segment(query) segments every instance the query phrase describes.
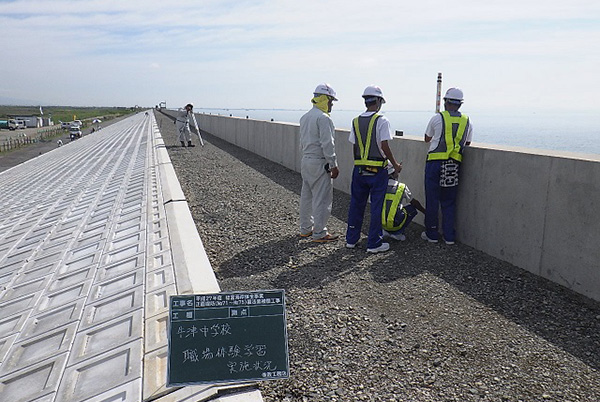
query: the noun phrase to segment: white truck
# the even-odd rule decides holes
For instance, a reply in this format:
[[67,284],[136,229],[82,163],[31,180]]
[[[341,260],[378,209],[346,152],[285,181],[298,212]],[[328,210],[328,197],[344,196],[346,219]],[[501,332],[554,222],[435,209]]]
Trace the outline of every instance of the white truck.
[[61,128],[65,129],[69,129],[72,127],[77,127],[81,128],[82,126],[83,125],[81,120],[73,120],[75,121],[68,122],[64,122],[60,121],[61,127]]

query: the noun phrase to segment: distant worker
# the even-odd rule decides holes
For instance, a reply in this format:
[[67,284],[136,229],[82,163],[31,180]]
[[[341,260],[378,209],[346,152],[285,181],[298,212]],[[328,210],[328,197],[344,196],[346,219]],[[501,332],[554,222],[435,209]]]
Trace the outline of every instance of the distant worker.
[[191,141],[190,118],[192,118],[193,108],[193,104],[189,103],[185,107],[184,109],[179,111],[175,121],[178,132],[178,137],[181,143],[181,147],[185,147],[187,142],[187,147],[196,147]]
[[366,111],[353,120],[349,137],[349,141],[353,144],[354,154],[354,164],[351,188],[351,199],[348,216],[348,226],[346,236],[346,248],[354,248],[359,241],[364,217],[364,213],[369,195],[371,202],[371,215],[366,252],[373,253],[389,251],[389,243],[383,242],[382,231],[382,209],[388,181],[388,173],[386,167],[391,162],[395,172],[399,173],[402,168],[401,164],[397,163],[387,142],[393,139],[389,120],[385,116],[378,114],[385,101],[382,91],[379,87],[371,85],[366,88],[362,96],[365,102]]
[[300,118],[300,144],[302,152],[301,168],[302,186],[300,200],[300,237],[312,237],[313,242],[325,243],[337,240],[339,236],[330,234],[326,228],[326,224],[331,214],[333,197],[333,179],[337,178],[339,173],[334,139],[335,130],[330,114],[334,101],[337,101],[336,94],[332,87],[327,84],[321,84],[316,87],[312,101],[313,108]]
[[412,197],[412,194],[407,185],[398,181],[398,174],[392,166],[388,166],[388,183],[382,211],[382,225],[384,238],[388,237],[395,240],[406,241],[405,230],[420,210],[424,215],[426,211],[420,202]]
[[437,243],[439,238],[438,227],[438,211],[441,205],[442,219],[442,230],[445,243],[451,245],[456,242],[455,227],[455,213],[459,174],[459,168],[462,161],[463,149],[471,143],[473,132],[472,124],[467,116],[458,112],[463,102],[463,92],[458,88],[449,88],[444,97],[444,111],[433,116],[429,122],[424,135],[425,142],[430,143],[425,171],[426,212],[425,217],[425,230],[420,237],[432,243]]

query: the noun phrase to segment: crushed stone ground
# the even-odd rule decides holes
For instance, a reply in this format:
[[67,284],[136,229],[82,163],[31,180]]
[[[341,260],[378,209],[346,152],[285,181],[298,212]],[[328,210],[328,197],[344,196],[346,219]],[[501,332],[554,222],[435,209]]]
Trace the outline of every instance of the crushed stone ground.
[[[343,240],[328,244],[316,244],[298,238],[298,210],[301,175],[203,132],[206,147],[184,148],[178,146],[174,125],[168,117],[156,111],[157,120],[208,255],[223,290],[286,289],[291,379],[259,383],[266,402],[343,401],[521,401],[592,402],[600,400],[600,304],[520,269],[464,245],[429,244],[418,238],[422,228],[414,224],[408,229],[406,242],[393,242],[388,253],[369,255],[365,252],[365,235],[356,250],[345,249]],[[345,234],[349,196],[336,190],[329,231]]]

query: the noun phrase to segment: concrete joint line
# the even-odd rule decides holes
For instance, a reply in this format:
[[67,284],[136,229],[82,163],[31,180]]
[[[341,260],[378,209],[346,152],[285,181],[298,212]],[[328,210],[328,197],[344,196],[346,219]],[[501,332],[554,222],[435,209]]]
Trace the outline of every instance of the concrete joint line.
[[163,203],[163,205],[166,205],[173,202],[187,202],[187,200],[185,199],[172,199],[170,200],[169,200]]

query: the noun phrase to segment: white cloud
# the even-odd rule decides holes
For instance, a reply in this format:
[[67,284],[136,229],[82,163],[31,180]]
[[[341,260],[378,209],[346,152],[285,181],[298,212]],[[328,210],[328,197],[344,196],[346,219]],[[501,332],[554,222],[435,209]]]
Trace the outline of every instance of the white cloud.
[[177,2],[150,0],[142,2],[107,0],[18,0],[0,3],[0,48],[16,57],[0,66],[6,91],[19,91],[26,98],[36,98],[45,103],[94,104],[154,104],[169,97],[179,104],[191,97],[205,99],[213,107],[305,107],[307,94],[318,82],[329,81],[340,94],[339,108],[362,108],[359,95],[365,85],[376,82],[383,87],[394,109],[432,109],[437,71],[444,72],[444,83],[462,86],[473,105],[483,108],[555,106],[554,95],[558,89],[573,108],[590,106],[596,95],[592,87],[600,61],[600,3],[594,1],[512,0],[496,3],[468,0],[450,3],[430,0],[415,2],[385,0],[373,6],[355,0],[205,1],[182,0]]

